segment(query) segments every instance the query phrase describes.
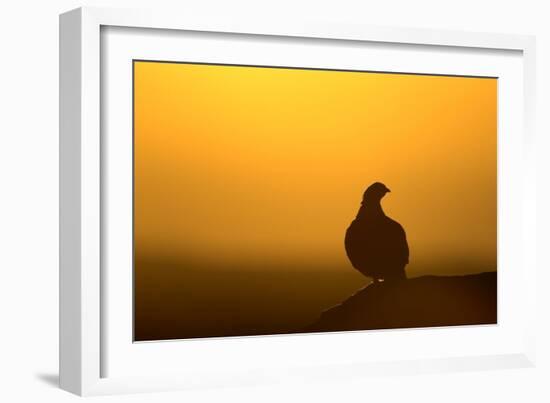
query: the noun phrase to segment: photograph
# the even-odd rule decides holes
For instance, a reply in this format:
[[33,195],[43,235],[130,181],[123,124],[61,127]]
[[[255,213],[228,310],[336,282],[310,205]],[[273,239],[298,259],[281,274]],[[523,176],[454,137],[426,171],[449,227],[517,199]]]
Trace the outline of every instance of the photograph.
[[158,60],[133,60],[133,261],[134,341],[309,333],[497,324],[497,78],[276,66],[216,64]]
[[2,101],[3,232],[2,331],[2,402],[72,403],[85,398],[122,403],[211,403],[352,402],[463,403],[550,403],[550,354],[550,298],[546,248],[550,241],[550,135],[550,74],[550,27],[546,3],[479,1],[444,4],[434,0],[379,2],[358,1],[144,0],[3,2]]

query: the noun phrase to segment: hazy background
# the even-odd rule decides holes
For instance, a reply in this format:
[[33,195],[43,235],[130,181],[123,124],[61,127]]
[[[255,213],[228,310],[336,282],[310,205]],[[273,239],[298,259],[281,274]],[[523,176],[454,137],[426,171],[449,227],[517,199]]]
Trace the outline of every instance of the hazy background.
[[375,181],[382,181],[392,190],[383,201],[384,210],[406,228],[412,258],[407,270],[409,276],[463,274],[496,269],[496,102],[497,80],[468,78],[140,62],[135,62],[135,326],[136,340],[285,332],[297,329],[368,282],[355,272],[347,260],[343,246],[343,234],[356,213],[365,187]]

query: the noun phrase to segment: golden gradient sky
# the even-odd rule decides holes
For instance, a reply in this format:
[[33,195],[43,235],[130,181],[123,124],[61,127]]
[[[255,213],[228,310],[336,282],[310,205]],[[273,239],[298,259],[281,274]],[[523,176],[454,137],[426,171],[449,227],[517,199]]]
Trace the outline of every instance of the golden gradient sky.
[[210,262],[215,268],[234,265],[251,268],[265,260],[272,267],[303,264],[303,268],[338,269],[349,266],[343,247],[344,232],[356,214],[364,189],[374,181],[383,181],[392,191],[382,201],[385,213],[402,224],[407,233],[411,252],[410,274],[437,262],[474,262],[496,265],[497,79],[474,78],[165,63],[135,62],[135,134],[135,254],[151,258],[167,256],[188,261]]

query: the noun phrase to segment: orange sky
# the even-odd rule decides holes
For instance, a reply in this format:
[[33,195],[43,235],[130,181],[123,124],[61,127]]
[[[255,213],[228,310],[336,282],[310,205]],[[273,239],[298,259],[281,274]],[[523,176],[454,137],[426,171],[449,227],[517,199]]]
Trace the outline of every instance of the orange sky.
[[144,62],[135,62],[135,253],[145,256],[175,256],[190,260],[208,261],[218,268],[233,262],[250,268],[266,259],[274,265],[291,263],[322,269],[349,267],[343,246],[344,231],[356,214],[364,189],[374,181],[382,181],[392,190],[382,202],[387,215],[400,222],[406,230],[411,250],[410,272],[439,261],[475,261],[496,264],[496,205],[497,79],[451,77]]

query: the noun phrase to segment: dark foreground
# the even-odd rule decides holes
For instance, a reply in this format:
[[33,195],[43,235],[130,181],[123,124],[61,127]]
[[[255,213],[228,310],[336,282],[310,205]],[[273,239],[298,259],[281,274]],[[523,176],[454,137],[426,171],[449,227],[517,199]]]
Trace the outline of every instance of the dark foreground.
[[[357,271],[350,268],[346,260],[339,266],[331,264],[321,268],[317,265],[306,266],[302,263],[295,265],[269,265],[263,262],[259,271],[258,264],[214,266],[207,262],[186,261],[182,259],[136,256],[134,299],[134,341],[283,334],[325,330],[353,330],[398,327],[442,326],[453,324],[496,323],[496,273],[491,273],[461,277],[451,273],[480,273],[489,271],[493,265],[478,263],[468,265],[444,261],[417,267],[415,274],[436,272],[442,276],[415,277],[402,286],[393,290],[385,286],[376,290],[371,286],[364,287],[369,280]],[[443,309],[437,316],[432,310]]]
[[495,324],[497,320],[497,276],[495,271],[472,275],[442,277],[434,276],[425,276],[411,279],[395,284],[385,284],[369,285],[341,303],[322,313],[319,319],[301,331],[312,332],[383,329],[486,324]]

